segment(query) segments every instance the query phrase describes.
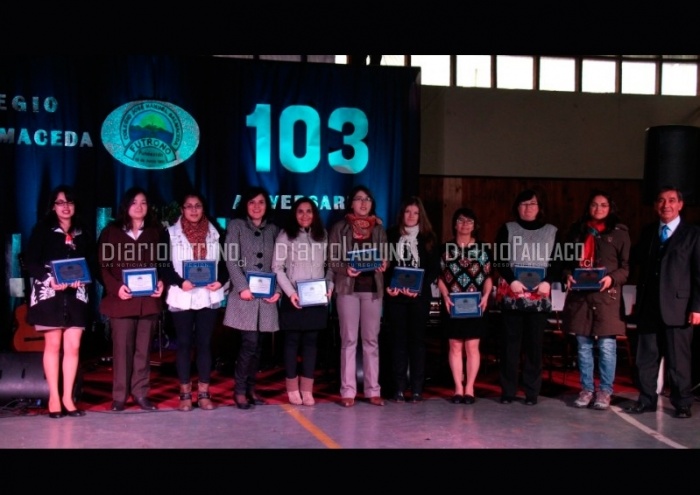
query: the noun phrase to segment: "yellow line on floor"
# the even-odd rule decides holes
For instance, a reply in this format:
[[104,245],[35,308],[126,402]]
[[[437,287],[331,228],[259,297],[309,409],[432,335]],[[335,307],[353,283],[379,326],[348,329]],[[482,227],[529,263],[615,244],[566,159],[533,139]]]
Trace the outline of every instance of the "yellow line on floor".
[[283,404],[282,406],[283,410],[289,414],[308,431],[316,438],[328,448],[335,449],[343,448],[334,441],[318,427],[310,421],[295,407],[289,404]]

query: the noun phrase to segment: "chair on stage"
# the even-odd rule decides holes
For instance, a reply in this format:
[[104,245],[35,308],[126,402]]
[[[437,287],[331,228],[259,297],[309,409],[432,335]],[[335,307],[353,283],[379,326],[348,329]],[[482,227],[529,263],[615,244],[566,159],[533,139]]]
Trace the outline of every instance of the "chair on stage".
[[564,383],[566,380],[566,372],[570,364],[570,334],[563,329],[561,314],[564,308],[567,293],[563,289],[561,282],[553,282],[551,285],[551,296],[552,308],[551,312],[548,316],[548,325],[545,331],[545,336],[548,337],[549,345],[545,347],[544,355],[547,363],[549,380],[552,383],[554,364],[555,360],[559,359],[561,363],[561,368],[564,374]]
[[[622,294],[625,311],[626,330],[627,334],[623,337],[618,337],[618,342],[624,342],[628,357],[628,363],[630,367],[630,371],[634,378],[634,359],[632,351],[632,347],[630,341],[630,332],[634,333],[637,329],[636,319],[634,315],[634,310],[636,302],[636,285],[630,284],[622,286]],[[662,393],[664,388],[664,379],[665,373],[664,358],[662,357],[660,363],[657,381],[657,393]]]
[[620,348],[620,343],[625,350],[627,355],[627,362],[631,374],[633,375],[634,365],[634,358],[630,338],[630,334],[636,332],[636,320],[633,314],[636,301],[636,285],[628,284],[622,286],[622,294],[624,309],[624,316],[626,327],[626,332],[624,336],[617,336],[618,348]]

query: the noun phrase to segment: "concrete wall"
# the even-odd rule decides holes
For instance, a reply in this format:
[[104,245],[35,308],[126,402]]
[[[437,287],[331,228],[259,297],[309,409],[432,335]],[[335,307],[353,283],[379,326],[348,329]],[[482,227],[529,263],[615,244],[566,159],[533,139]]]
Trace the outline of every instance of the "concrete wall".
[[574,178],[623,179],[643,179],[645,134],[647,127],[663,125],[687,125],[700,126],[700,97],[601,94],[424,86],[421,90],[421,175]]

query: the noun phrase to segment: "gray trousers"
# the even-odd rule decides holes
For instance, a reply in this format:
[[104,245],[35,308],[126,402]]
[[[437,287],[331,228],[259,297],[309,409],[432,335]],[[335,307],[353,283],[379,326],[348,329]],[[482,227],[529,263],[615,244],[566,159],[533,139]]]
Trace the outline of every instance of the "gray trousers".
[[380,397],[379,372],[379,337],[382,309],[382,300],[376,293],[364,292],[359,292],[351,295],[338,295],[336,301],[339,320],[341,344],[341,380],[340,395],[344,398],[355,398],[357,391],[356,364],[358,335],[362,340],[362,349],[364,384],[363,389],[365,397]]

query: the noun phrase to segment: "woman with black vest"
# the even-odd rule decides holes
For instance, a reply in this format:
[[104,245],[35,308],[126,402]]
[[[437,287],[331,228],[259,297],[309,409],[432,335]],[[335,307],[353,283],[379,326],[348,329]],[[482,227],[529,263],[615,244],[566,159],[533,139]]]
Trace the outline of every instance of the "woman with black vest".
[[510,404],[516,397],[521,353],[521,342],[525,358],[522,381],[525,391],[525,405],[537,405],[542,379],[542,355],[543,337],[548,314],[551,310],[551,281],[556,279],[556,270],[552,263],[557,241],[557,227],[544,222],[545,204],[544,194],[533,189],[527,189],[517,194],[511,209],[514,219],[504,224],[497,233],[496,248],[497,269],[500,276],[497,288],[497,296],[502,314],[503,325],[500,345],[502,352],[500,367],[501,403]]

